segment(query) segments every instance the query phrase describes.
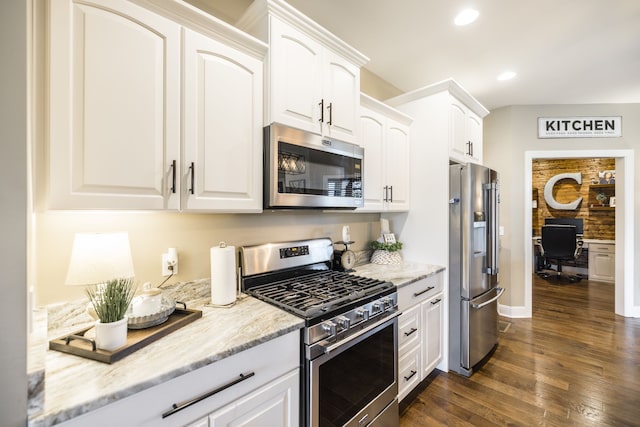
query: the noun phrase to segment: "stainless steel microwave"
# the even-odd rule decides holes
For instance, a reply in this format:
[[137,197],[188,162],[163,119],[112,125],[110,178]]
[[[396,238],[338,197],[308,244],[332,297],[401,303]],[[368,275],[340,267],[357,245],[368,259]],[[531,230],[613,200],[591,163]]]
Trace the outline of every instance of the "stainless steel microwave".
[[273,124],[264,128],[264,209],[353,209],[363,206],[363,167],[364,149],[356,145],[277,124]]

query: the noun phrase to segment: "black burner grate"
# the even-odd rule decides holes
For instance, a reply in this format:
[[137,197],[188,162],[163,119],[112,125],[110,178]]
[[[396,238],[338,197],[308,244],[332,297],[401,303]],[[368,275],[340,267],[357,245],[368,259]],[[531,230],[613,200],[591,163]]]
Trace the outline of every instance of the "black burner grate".
[[374,295],[394,286],[392,283],[374,279],[366,278],[342,272],[330,271],[321,271],[304,276],[287,279],[251,288],[248,293],[258,298],[308,319],[363,298]]

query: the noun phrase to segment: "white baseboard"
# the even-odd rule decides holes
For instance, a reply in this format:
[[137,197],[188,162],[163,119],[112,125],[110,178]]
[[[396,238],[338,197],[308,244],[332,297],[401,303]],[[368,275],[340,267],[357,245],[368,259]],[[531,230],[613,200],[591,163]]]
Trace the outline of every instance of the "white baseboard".
[[510,306],[498,304],[498,313],[502,316],[513,318],[528,318],[532,317],[531,312],[524,306]]

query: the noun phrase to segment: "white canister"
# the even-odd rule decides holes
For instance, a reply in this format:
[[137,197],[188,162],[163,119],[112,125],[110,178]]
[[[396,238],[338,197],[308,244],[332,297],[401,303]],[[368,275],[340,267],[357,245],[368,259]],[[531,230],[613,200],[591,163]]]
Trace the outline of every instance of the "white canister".
[[214,305],[228,305],[236,302],[236,290],[237,286],[236,273],[236,255],[234,246],[227,246],[225,242],[221,242],[219,246],[211,248],[210,254],[211,258],[211,303]]

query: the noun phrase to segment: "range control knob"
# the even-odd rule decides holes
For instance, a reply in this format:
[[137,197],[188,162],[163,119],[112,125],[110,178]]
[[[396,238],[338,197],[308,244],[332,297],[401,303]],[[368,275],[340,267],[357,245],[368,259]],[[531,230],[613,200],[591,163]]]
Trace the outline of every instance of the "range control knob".
[[360,321],[364,321],[368,320],[369,315],[369,311],[365,308],[359,308],[355,310],[356,320]]
[[381,301],[377,301],[373,303],[372,306],[371,314],[377,314],[383,311],[383,305]]
[[350,327],[350,319],[345,316],[337,316],[335,319],[339,328],[342,330],[348,330]]
[[331,321],[323,321],[321,325],[322,331],[326,333],[328,337],[330,337],[336,335],[336,323],[335,323]]
[[392,308],[393,304],[392,298],[386,297],[381,300],[384,310],[385,311],[389,310]]

